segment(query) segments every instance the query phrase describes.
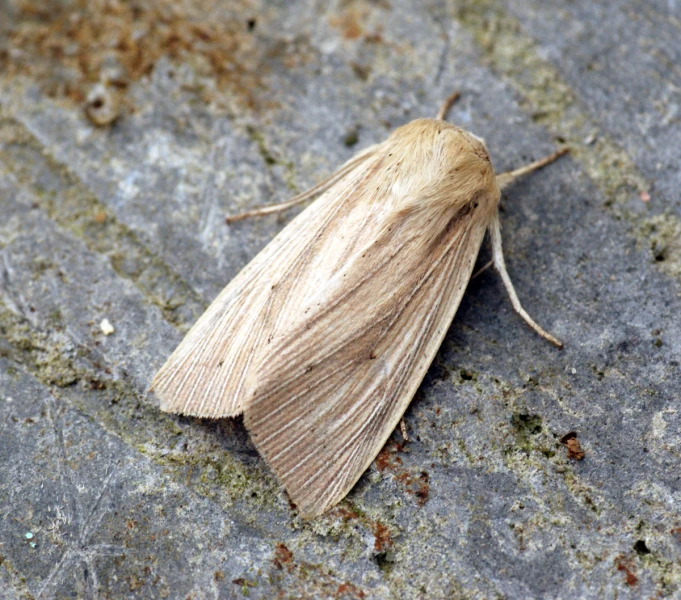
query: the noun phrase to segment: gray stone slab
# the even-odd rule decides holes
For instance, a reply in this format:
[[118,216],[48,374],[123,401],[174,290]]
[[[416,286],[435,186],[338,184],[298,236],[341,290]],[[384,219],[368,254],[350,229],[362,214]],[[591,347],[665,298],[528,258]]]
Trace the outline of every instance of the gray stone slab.
[[[136,287],[116,274],[105,257],[89,252],[83,243],[61,233],[37,206],[29,191],[18,186],[0,163],[0,208],[5,219],[0,225],[0,262],[3,281],[0,290],[6,306],[36,330],[46,332],[63,342],[61,350],[68,357],[88,356],[91,361],[99,361],[109,369],[113,378],[126,377],[140,394],[148,387],[149,378],[159,365],[158,353],[171,351],[182,336],[162,318],[157,308],[146,306],[142,295]],[[113,335],[105,335],[99,325],[106,317],[115,329]]]
[[510,2],[510,7],[528,33],[540,43],[545,56],[557,66],[565,79],[580,97],[590,114],[606,134],[615,138],[631,157],[652,185],[652,200],[659,209],[671,209],[678,216],[681,212],[681,175],[672,149],[681,147],[681,47],[678,40],[681,35],[681,6],[673,2],[535,2],[522,0]]
[[[0,360],[0,378],[4,418],[1,424],[0,451],[5,466],[0,491],[3,500],[0,533],[3,541],[4,579],[16,582],[16,597],[52,598],[71,597],[138,597],[153,598],[205,596],[232,598],[241,596],[241,590],[264,578],[276,581],[282,577],[269,559],[274,548],[261,526],[235,521],[215,503],[177,483],[159,467],[45,387],[5,359]],[[267,591],[255,588],[252,597],[267,597]]]
[[[43,81],[6,74],[0,81],[0,395],[4,410],[0,428],[0,593],[9,598],[43,597],[590,598],[677,597],[681,592],[681,417],[679,411],[681,344],[681,293],[675,271],[651,254],[643,225],[653,215],[678,214],[674,75],[660,68],[659,56],[674,58],[679,51],[674,6],[660,2],[596,3],[462,2],[255,3],[241,10],[218,2],[214,18],[255,19],[260,88],[221,87],[202,70],[197,47],[182,60],[161,59],[125,92],[131,107],[111,127],[97,128],[87,121],[79,105],[46,94]],[[513,313],[497,275],[489,270],[473,280],[443,346],[406,415],[409,444],[397,433],[340,507],[309,523],[301,520],[251,444],[240,420],[209,422],[161,414],[147,382],[207,303],[295,213],[224,226],[224,214],[289,197],[320,180],[360,148],[385,138],[395,126],[433,112],[454,88],[463,92],[449,119],[484,137],[499,171],[554,151],[559,136],[577,146],[570,156],[516,185],[504,195],[501,217],[508,267],[526,310],[567,344],[562,352],[547,346]],[[560,438],[574,430],[587,456],[571,461]],[[10,32],[23,13],[0,2]],[[115,333],[104,337],[98,324],[107,316]],[[640,189],[651,189],[651,202],[641,202]],[[595,129],[599,143],[583,141]]]

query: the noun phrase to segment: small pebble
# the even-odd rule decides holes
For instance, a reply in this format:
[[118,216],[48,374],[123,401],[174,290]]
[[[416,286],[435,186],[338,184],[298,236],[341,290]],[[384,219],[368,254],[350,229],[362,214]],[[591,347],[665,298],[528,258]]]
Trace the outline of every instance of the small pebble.
[[583,143],[586,145],[590,145],[594,143],[597,137],[597,133],[592,133],[585,138],[584,137]]
[[100,328],[103,334],[106,336],[113,334],[115,330],[113,326],[107,318],[104,318],[100,323]]

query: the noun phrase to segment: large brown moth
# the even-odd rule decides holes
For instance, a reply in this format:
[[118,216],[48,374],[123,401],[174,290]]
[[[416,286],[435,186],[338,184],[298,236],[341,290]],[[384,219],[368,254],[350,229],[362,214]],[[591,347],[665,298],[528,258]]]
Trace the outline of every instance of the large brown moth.
[[522,308],[504,265],[498,216],[499,191],[519,176],[553,161],[562,151],[517,170],[496,176],[483,140],[443,120],[455,96],[446,101],[436,119],[418,119],[395,130],[388,139],[359,153],[326,180],[288,202],[265,207],[227,220],[279,211],[317,195],[317,199],[289,223],[221,292],[158,372],[152,384],[164,411],[207,418],[233,417],[241,414],[256,446],[304,517],[317,516],[343,499],[376,456],[401,419],[433,359],[453,319],[470,278],[485,232],[490,234],[493,260],[515,309],[538,334],[560,347],[560,342],[536,324]]

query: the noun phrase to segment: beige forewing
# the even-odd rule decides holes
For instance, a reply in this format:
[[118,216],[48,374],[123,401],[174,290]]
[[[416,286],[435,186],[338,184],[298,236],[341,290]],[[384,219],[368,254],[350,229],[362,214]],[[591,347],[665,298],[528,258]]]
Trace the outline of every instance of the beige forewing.
[[[362,186],[380,160],[380,145],[355,157],[328,179],[333,185],[280,232],[224,289],[201,317],[155,376],[151,386],[161,401],[161,408],[165,411],[210,418],[233,416],[242,413],[245,400],[253,391],[246,384],[250,371],[256,367],[262,354],[267,352],[277,332],[288,325],[299,313],[300,298],[317,288],[319,279],[336,270],[344,258],[333,247],[356,214],[353,210],[357,199],[357,188]],[[362,224],[352,223],[361,236],[370,225],[369,221]]]
[[402,416],[433,359],[454,316],[469,279],[489,218],[489,212],[473,204],[448,216],[445,227],[433,222],[434,215],[416,210],[387,215],[361,243],[319,291],[299,308],[304,317],[272,345],[259,368],[253,373],[255,394],[245,407],[245,422],[258,448],[304,516],[316,516],[343,498],[375,457]]

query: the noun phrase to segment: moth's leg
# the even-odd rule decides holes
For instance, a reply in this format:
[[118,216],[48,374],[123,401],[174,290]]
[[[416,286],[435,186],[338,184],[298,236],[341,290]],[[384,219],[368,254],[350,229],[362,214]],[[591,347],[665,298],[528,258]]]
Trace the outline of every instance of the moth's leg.
[[536,331],[543,338],[560,348],[564,347],[561,342],[538,325],[522,307],[518,298],[506,269],[503,253],[499,220],[495,217],[489,227],[492,245],[493,257],[493,262],[501,277],[514,309],[525,321],[528,325]]
[[485,271],[494,264],[494,260],[490,260],[471,276],[471,280],[477,277]]
[[310,189],[300,194],[285,202],[260,207],[249,211],[226,217],[227,224],[250,217],[261,216],[277,212],[281,212],[289,209],[296,205],[304,202],[324,192],[375,153],[379,145],[372,145],[349,160],[337,171],[327,178]]

